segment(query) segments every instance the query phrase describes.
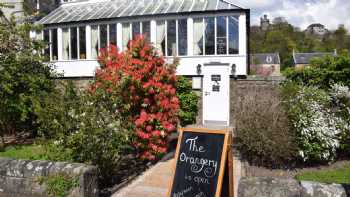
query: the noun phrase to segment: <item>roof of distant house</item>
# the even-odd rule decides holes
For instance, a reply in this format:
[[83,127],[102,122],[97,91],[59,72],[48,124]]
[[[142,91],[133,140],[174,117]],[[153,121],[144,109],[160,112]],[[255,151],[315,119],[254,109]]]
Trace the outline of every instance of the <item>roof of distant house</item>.
[[311,59],[316,58],[321,58],[327,56],[334,56],[336,55],[335,51],[334,53],[330,52],[325,52],[323,53],[319,52],[315,52],[313,53],[295,53],[293,54],[294,64],[310,64]]
[[310,25],[309,24],[308,28],[319,27],[324,28],[325,26],[319,23],[315,23]]
[[251,59],[250,57],[251,63],[252,65],[261,64],[280,64],[280,60],[279,53],[259,53],[255,54],[251,54]]
[[152,15],[169,14],[184,13],[196,11],[213,11],[222,10],[243,9],[243,8],[230,2],[227,0],[105,0],[101,1],[81,1],[63,4],[38,22],[41,24],[53,24],[74,22],[95,20],[102,19],[120,18],[124,17],[139,16]]

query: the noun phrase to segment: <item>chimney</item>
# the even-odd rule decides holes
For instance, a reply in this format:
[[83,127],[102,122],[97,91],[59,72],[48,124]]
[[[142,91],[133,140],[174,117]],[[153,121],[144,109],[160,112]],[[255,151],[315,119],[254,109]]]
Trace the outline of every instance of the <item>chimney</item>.
[[36,0],[36,14],[39,14],[40,10],[40,0]]

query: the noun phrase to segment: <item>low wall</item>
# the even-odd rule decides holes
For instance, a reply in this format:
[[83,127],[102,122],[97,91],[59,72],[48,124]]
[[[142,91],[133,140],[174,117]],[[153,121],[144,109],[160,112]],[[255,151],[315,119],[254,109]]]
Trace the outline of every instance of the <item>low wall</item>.
[[39,184],[38,178],[61,173],[79,177],[79,186],[72,189],[69,196],[74,197],[98,197],[97,167],[85,165],[84,164],[60,162],[42,161],[18,160],[7,158],[0,158],[0,196],[5,197],[9,196],[14,197],[20,197],[24,196],[29,197],[38,197],[47,196],[47,193],[45,184]]
[[349,196],[350,192],[350,188],[346,185],[334,184],[324,184],[315,182],[303,181],[300,182],[296,180],[292,179],[280,179],[265,177],[245,177],[240,179],[238,189],[238,197],[295,197],[345,197]]

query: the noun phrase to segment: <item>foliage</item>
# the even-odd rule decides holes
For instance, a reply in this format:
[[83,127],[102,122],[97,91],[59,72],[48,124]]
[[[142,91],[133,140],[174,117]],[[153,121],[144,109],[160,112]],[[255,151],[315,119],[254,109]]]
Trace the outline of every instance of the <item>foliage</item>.
[[176,88],[176,94],[179,99],[180,103],[180,107],[179,116],[181,126],[185,126],[188,125],[193,124],[196,122],[196,118],[198,111],[198,104],[199,96],[193,91],[192,90],[192,85],[190,81],[186,78],[182,76],[177,77]]
[[6,148],[4,152],[0,152],[0,157],[6,157],[18,159],[38,160],[42,160],[45,153],[43,146],[37,145],[20,145],[16,146],[12,146],[6,147]]
[[336,152],[340,145],[340,135],[349,131],[349,122],[336,114],[336,108],[332,105],[333,103],[331,98],[327,91],[314,87],[300,86],[294,83],[288,82],[282,88],[285,102],[289,117],[293,123],[293,126],[297,134],[297,139],[299,150],[299,154],[304,161],[313,162],[318,162],[334,160],[336,156]]
[[284,109],[284,107],[280,101],[280,97],[278,91],[276,89],[272,91],[250,91],[238,99],[241,102],[237,103],[239,109],[235,116],[237,117],[236,120],[237,139],[236,143],[242,154],[244,156],[252,163],[256,165],[262,165],[272,167],[292,166],[296,162],[297,154],[297,148],[296,137],[292,129],[291,124]]
[[349,180],[350,174],[350,165],[348,165],[343,167],[335,169],[325,170],[321,170],[309,172],[305,172],[303,173],[297,174],[296,179],[306,181],[310,181],[327,183],[332,184],[330,183],[345,184],[350,184],[350,178]]
[[7,148],[3,151],[5,152],[0,152],[0,157],[7,157],[16,159],[35,160],[40,160],[61,161],[72,161],[71,154],[69,150],[58,146],[53,143],[49,142],[43,142],[41,143],[39,142],[31,145],[16,145],[5,147]]
[[47,187],[47,192],[49,197],[65,197],[69,196],[69,192],[74,188],[79,186],[79,181],[78,177],[62,173],[61,174],[57,174],[51,175],[44,177],[39,177],[39,184],[45,184]]
[[286,77],[291,80],[307,86],[318,86],[325,89],[329,89],[331,85],[335,83],[342,83],[347,86],[350,86],[350,53],[345,52],[333,57],[334,56],[329,56],[322,58],[317,58],[312,61],[310,66],[303,69],[299,69],[289,68],[285,73]]
[[139,152],[139,156],[144,159],[153,160],[167,151],[167,137],[170,133],[175,131],[178,120],[179,101],[176,95],[175,87],[176,81],[175,71],[176,69],[176,64],[166,65],[165,61],[147,41],[141,36],[129,42],[128,49],[120,54],[115,46],[111,46],[107,49],[101,52],[100,61],[103,68],[96,71],[96,81],[92,86],[91,93],[102,93],[113,100],[113,104],[120,115],[125,118],[127,122],[131,120],[135,136],[133,144]]
[[34,111],[34,106],[51,93],[54,87],[54,82],[50,79],[54,76],[50,66],[42,63],[42,58],[37,51],[41,51],[43,43],[31,40],[28,35],[30,30],[34,28],[32,25],[28,24],[16,25],[13,19],[9,21],[0,23],[0,57],[1,61],[0,66],[0,134],[9,133],[9,132],[13,133],[25,130],[26,131],[31,131],[35,134],[37,125],[35,124],[36,118]]
[[56,81],[56,87],[49,96],[42,98],[42,102],[34,104],[34,112],[37,117],[36,122],[38,126],[37,129],[39,135],[47,139],[53,139],[57,137],[57,135],[68,135],[72,133],[78,129],[77,125],[79,120],[71,116],[70,113],[80,107],[82,100],[71,81],[66,82],[60,81]]
[[39,108],[43,110],[37,112],[40,123],[39,131],[45,139],[49,139],[50,143],[45,143],[46,159],[53,160],[68,160],[95,165],[99,168],[101,175],[101,182],[109,181],[116,171],[118,171],[125,156],[133,151],[130,145],[132,140],[131,135],[127,128],[127,123],[120,115],[113,104],[113,98],[101,91],[91,94],[88,92],[79,92],[75,90],[72,84],[62,86],[63,91],[59,94],[46,100]]
[[340,135],[340,148],[339,153],[344,156],[349,156],[350,154],[350,90],[349,86],[345,86],[342,84],[335,84],[331,86],[330,93],[329,93],[332,99],[333,108],[335,109],[331,110],[334,112],[336,116],[340,117],[343,121],[345,125],[342,125],[342,132]]
[[250,38],[250,45],[251,53],[270,53],[279,52],[281,59],[281,66],[282,70],[288,67],[293,65],[293,50],[300,52],[332,52],[335,48],[339,51],[346,49],[346,50],[350,50],[350,36],[348,31],[344,27],[340,26],[337,30],[328,32],[328,33],[321,37],[315,35],[311,35],[307,32],[302,30],[287,23],[277,23],[275,24],[271,24],[268,30],[265,31],[256,26],[251,27]]

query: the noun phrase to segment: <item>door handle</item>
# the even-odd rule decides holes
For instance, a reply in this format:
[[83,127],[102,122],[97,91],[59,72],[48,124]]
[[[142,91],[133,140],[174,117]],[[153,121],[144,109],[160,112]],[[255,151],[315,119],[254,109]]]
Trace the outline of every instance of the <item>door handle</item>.
[[210,94],[210,92],[205,92],[205,96],[211,95]]

